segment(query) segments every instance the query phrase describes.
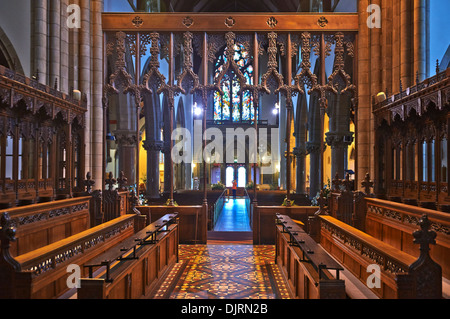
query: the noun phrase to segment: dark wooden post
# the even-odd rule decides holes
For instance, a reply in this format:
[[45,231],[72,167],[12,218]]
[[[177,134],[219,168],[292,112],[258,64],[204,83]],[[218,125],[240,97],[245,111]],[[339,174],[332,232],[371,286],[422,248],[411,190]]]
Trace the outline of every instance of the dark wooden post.
[[432,224],[425,213],[419,223],[421,229],[416,231],[413,233],[414,243],[420,245],[420,255],[417,261],[410,266],[409,273],[414,276],[415,297],[418,299],[442,299],[442,267],[433,261],[429,253],[430,249],[430,245],[436,245],[436,232],[431,229]]
[[2,215],[0,221],[0,238],[1,242],[0,263],[0,299],[15,298],[15,272],[21,271],[21,267],[19,263],[10,255],[10,242],[15,241],[16,230],[13,225],[8,213],[4,212]]

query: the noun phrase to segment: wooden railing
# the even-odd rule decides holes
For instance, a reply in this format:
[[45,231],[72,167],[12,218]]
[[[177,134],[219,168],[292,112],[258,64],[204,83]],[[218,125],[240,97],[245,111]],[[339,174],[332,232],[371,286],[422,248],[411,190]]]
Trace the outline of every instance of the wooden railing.
[[[135,299],[147,297],[156,289],[157,284],[178,260],[178,214],[168,214],[148,226],[130,238],[97,257],[84,266],[88,269],[89,277],[81,279],[78,291],[78,299]],[[97,271],[97,276],[93,274]]]
[[182,244],[207,244],[208,218],[208,207],[202,206],[168,206],[162,205],[160,206],[138,206],[137,208],[143,216],[147,216],[147,224],[157,220],[167,214],[178,213],[179,219],[179,242]]
[[16,241],[12,243],[10,252],[12,256],[17,256],[48,245],[86,230],[90,227],[89,217],[90,205],[90,197],[76,198],[51,202],[12,208],[5,210],[0,210],[0,214],[7,212],[11,219],[12,224],[16,230]]
[[225,203],[228,199],[227,195],[228,193],[229,192],[225,189],[215,203],[212,204],[209,210],[208,230],[213,230],[223,209]]
[[320,245],[333,256],[348,270],[366,285],[370,279],[369,266],[377,266],[381,272],[375,275],[374,287],[369,287],[379,297],[385,299],[442,299],[442,268],[431,259],[428,253],[430,244],[435,243],[433,238],[436,234],[430,230],[431,224],[426,215],[421,218],[420,227],[422,228],[414,233],[415,242],[420,244],[420,255],[418,259],[387,244],[338,220],[330,216],[315,216],[314,221],[320,223]]
[[[290,217],[276,214],[276,262],[280,269],[287,284],[291,297],[295,299],[346,299],[345,282],[339,279],[339,272],[345,269],[338,263],[317,243],[299,226],[290,218]],[[330,271],[335,271],[335,277]]]
[[305,230],[308,231],[308,218],[316,213],[319,208],[311,206],[294,206],[290,207],[282,206],[257,206],[251,205],[252,220],[253,228],[253,245],[274,245],[276,238],[276,230],[273,226],[273,222],[275,219],[277,213],[288,216],[295,220],[301,221],[305,226]]
[[443,277],[450,278],[450,261],[447,256],[450,256],[450,214],[442,212],[373,198],[366,198],[366,232],[370,235],[392,246],[413,256],[418,257],[419,252],[413,243],[413,233],[417,228],[423,213],[427,215],[432,224],[431,227],[437,233],[436,241],[436,245],[432,247],[430,253],[433,259],[443,267]]
[[0,277],[5,280],[0,280],[0,298],[39,299],[49,299],[59,297],[69,289],[66,283],[68,276],[67,267],[72,264],[77,265],[83,270],[83,265],[103,252],[116,245],[144,227],[145,223],[142,216],[136,215],[124,215],[115,220],[108,222],[41,248],[29,252],[15,258],[11,257],[9,250],[11,242],[15,241],[15,231],[12,221],[7,213],[3,213],[1,221],[1,234],[2,253],[0,263]]

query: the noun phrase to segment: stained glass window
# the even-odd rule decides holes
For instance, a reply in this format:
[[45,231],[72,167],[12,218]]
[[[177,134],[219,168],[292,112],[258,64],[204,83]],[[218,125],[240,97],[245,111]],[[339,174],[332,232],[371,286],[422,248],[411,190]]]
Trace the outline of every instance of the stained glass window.
[[[224,95],[222,96],[216,91],[214,98],[214,119],[216,122],[231,121],[235,123],[244,122],[250,122],[254,121],[255,117],[253,105],[253,98],[249,91],[245,91],[240,94],[241,84],[238,78],[234,72],[229,72],[223,78],[221,84]],[[251,64],[251,59],[248,53],[242,45],[235,45],[234,59],[240,70],[246,79],[247,84],[253,85],[253,67]],[[227,60],[226,53],[227,55],[226,48],[216,61],[215,70],[215,77],[217,78],[222,71]]]

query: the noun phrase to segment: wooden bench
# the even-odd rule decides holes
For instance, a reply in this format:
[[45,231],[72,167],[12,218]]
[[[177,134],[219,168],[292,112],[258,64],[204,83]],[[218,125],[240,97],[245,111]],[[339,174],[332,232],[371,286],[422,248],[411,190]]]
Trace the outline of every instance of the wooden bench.
[[89,217],[90,211],[90,196],[43,203],[20,207],[16,207],[5,210],[0,210],[0,214],[7,212],[16,230],[15,238],[15,242],[11,243],[10,252],[12,256],[18,256],[48,245],[86,230],[90,227]]
[[418,207],[371,198],[366,198],[366,232],[370,235],[390,245],[415,257],[418,257],[420,253],[413,241],[413,233],[417,228],[422,215],[426,213],[432,224],[432,228],[437,232],[436,245],[431,247],[430,255],[436,262],[442,266],[443,272],[443,276],[450,280],[450,215],[445,213]]
[[[346,299],[345,282],[339,279],[339,272],[345,269],[339,264],[317,243],[299,226],[288,216],[276,214],[276,261],[287,284],[289,292],[292,298],[297,299]],[[337,273],[335,278],[329,270],[333,270]]]
[[133,214],[122,216],[116,219],[43,247],[13,258],[9,251],[10,245],[15,239],[15,229],[8,213],[3,213],[1,217],[1,224],[0,233],[2,248],[2,253],[0,257],[0,298],[37,299],[50,299],[59,297],[69,290],[67,283],[69,274],[67,270],[69,265],[78,265],[83,272],[83,266],[91,260],[133,235],[145,226],[145,217]]
[[309,217],[315,214],[319,208],[310,206],[294,206],[290,207],[280,206],[257,206],[251,205],[250,204],[253,230],[253,244],[258,245],[275,245],[276,231],[273,225],[277,213],[291,217],[293,219],[298,220],[304,223],[306,228],[308,227],[307,222]]
[[82,278],[78,290],[78,299],[136,299],[146,297],[152,294],[158,283],[178,260],[178,213],[165,215],[133,236],[87,263],[83,266],[88,268],[89,278]]
[[203,206],[179,206],[138,206],[137,208],[141,214],[147,217],[147,224],[148,224],[157,220],[168,213],[178,213],[179,217],[179,242],[182,244],[207,244],[208,211],[207,207]]
[[438,299],[442,298],[442,268],[431,259],[428,253],[429,245],[434,243],[435,233],[429,229],[431,225],[425,214],[420,223],[422,229],[414,233],[415,242],[421,245],[421,255],[418,259],[344,223],[330,216],[316,216],[315,221],[320,223],[320,245],[328,252],[363,283],[367,285],[367,279],[373,274],[368,272],[369,266],[374,264],[380,268],[379,287],[369,287],[379,298],[390,299]]

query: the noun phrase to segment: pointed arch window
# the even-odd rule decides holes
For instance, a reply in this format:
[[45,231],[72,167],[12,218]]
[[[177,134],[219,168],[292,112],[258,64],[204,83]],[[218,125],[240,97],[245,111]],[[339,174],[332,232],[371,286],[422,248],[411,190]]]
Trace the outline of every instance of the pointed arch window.
[[[214,96],[214,121],[217,123],[229,122],[238,123],[252,123],[255,119],[255,112],[253,102],[253,98],[249,91],[245,91],[240,94],[241,84],[235,73],[232,70],[223,77],[221,84],[224,93],[222,97],[219,92],[216,92]],[[234,47],[234,59],[237,65],[238,65],[248,84],[253,85],[253,71],[252,60],[249,54],[245,49],[243,45],[236,44]],[[215,68],[215,78],[217,78],[222,71],[224,66],[227,62],[227,53],[225,48],[222,53],[216,61]],[[257,119],[259,114],[257,109]]]

